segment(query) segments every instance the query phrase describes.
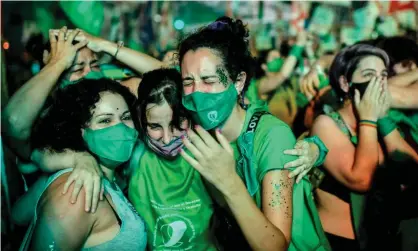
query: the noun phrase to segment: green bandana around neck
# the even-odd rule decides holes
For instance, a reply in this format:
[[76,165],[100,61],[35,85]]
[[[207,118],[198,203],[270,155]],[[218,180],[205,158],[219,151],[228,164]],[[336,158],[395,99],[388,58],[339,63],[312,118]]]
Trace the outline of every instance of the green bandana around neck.
[[81,78],[77,80],[73,81],[67,80],[69,79],[64,78],[60,81],[59,86],[60,88],[64,88],[70,85],[76,84],[83,80],[84,79],[98,79],[103,78],[106,76],[100,71],[90,71],[88,74]]
[[237,102],[238,94],[234,84],[232,82],[226,90],[220,93],[211,93],[195,92],[188,95],[183,95],[182,102],[185,108],[190,111],[191,115],[195,122],[201,126],[206,130],[210,130],[219,127],[224,124],[231,114],[233,109]]

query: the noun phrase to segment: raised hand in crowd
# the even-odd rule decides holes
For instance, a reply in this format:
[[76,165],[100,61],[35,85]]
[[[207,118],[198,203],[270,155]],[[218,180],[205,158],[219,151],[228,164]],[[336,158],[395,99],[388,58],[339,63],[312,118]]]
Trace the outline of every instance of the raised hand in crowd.
[[79,29],[68,31],[66,25],[59,30],[55,31],[51,30],[49,36],[51,46],[51,50],[49,54],[47,53],[44,54],[44,63],[54,64],[62,62],[65,66],[67,70],[72,64],[76,55],[77,51],[86,45],[88,41],[79,40],[79,43],[73,44],[73,41],[75,41],[75,37],[81,33]]
[[[160,68],[164,65],[162,62],[146,54],[123,46],[121,42],[117,43],[98,37],[92,35],[81,29],[78,35],[74,38],[76,42],[77,41],[83,41],[86,43],[88,48],[97,53],[102,52],[106,53],[114,57],[119,61],[129,66],[134,70],[139,73],[143,73]],[[58,34],[59,30],[53,30],[54,34]]]

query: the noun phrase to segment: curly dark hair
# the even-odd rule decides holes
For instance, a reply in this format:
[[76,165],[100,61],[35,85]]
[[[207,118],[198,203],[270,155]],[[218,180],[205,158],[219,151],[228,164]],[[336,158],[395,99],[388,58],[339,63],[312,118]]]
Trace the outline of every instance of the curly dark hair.
[[34,126],[31,139],[32,146],[36,149],[48,149],[57,152],[61,152],[66,149],[77,151],[86,151],[88,150],[82,137],[81,129],[86,127],[92,116],[92,111],[95,107],[95,105],[100,99],[101,92],[109,92],[121,95],[127,103],[136,127],[137,125],[136,118],[137,118],[134,106],[136,98],[129,90],[129,89],[110,79],[103,78],[97,80],[85,79],[76,84],[68,86],[62,89],[57,90],[52,101],[51,105],[48,109],[46,114],[39,119],[37,124]]
[[249,49],[249,31],[240,19],[235,20],[228,17],[221,17],[207,26],[201,28],[195,32],[188,35],[179,43],[178,51],[180,64],[183,60],[185,54],[190,50],[195,51],[201,48],[209,48],[213,50],[222,58],[223,64],[227,71],[230,79],[236,82],[239,72],[245,72],[247,76],[245,84],[242,93],[244,94],[249,85],[254,74],[255,65],[255,61]]
[[144,74],[140,85],[138,89],[138,98],[136,106],[135,104],[139,120],[138,128],[142,138],[146,135],[147,128],[146,109],[147,105],[152,103],[161,104],[166,101],[173,111],[173,116],[172,125],[181,131],[183,129],[179,127],[184,119],[188,119],[190,122],[190,118],[182,103],[182,79],[180,73],[175,69],[169,69],[161,68],[148,72]]
[[356,44],[351,46],[347,47],[340,51],[334,59],[331,65],[329,72],[329,78],[330,84],[335,92],[339,98],[346,98],[347,93],[342,90],[340,86],[339,80],[340,76],[344,76],[350,83],[353,74],[358,64],[364,57],[371,56],[375,56],[381,58],[385,64],[386,68],[389,66],[389,58],[385,51],[376,47],[370,45],[364,44]]

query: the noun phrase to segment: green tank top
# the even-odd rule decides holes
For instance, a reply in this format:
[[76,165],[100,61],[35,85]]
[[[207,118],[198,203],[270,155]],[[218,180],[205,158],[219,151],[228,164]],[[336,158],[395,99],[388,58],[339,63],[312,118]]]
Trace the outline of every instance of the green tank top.
[[209,229],[210,218],[213,212],[212,203],[199,174],[184,158],[180,156],[174,160],[170,161],[162,158],[150,150],[145,150],[139,162],[139,166],[134,172],[129,184],[129,197],[138,213],[143,217],[147,226],[148,236],[148,247],[152,250],[216,250],[211,240]]

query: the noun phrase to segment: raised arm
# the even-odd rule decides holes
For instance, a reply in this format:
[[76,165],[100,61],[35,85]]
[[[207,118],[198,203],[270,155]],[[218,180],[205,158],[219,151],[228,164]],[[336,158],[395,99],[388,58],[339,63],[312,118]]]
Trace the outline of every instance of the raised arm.
[[324,55],[316,61],[311,67],[309,73],[305,75],[302,79],[300,83],[300,90],[308,99],[312,99],[313,97],[317,95],[317,90],[320,89],[320,81],[319,76],[320,74],[324,74],[325,76],[324,69],[329,69],[330,66],[332,62],[335,57],[335,55]]
[[72,39],[77,35],[77,31],[68,33],[68,41],[63,40],[66,32],[65,26],[58,32],[58,42],[53,32],[50,32],[51,52],[51,56],[49,62],[40,72],[21,87],[10,99],[2,114],[2,132],[6,137],[7,142],[18,155],[26,160],[29,159],[31,151],[28,143],[32,127],[35,121],[39,115],[44,105],[47,98],[60,76],[66,69],[70,67],[78,50],[87,44],[82,42],[72,46]]
[[405,109],[418,109],[418,82],[413,83],[407,86],[403,86],[389,85],[389,90],[392,98],[392,102],[391,106],[392,108]]
[[396,75],[388,79],[388,85],[390,86],[405,87],[410,85],[418,81],[418,69],[416,69],[411,71],[399,74]]
[[[85,31],[81,31],[76,37],[76,41],[86,41],[88,48],[95,52],[104,52],[115,57],[119,61],[130,67],[140,74],[153,70],[160,68],[164,65],[162,62],[146,54],[131,49],[123,46],[118,48],[118,44],[89,34]],[[58,30],[54,30],[54,34],[58,34]]]
[[306,43],[307,38],[307,34],[304,32],[299,32],[296,44],[292,48],[290,54],[286,58],[282,67],[280,71],[276,73],[269,73],[264,77],[262,78],[258,87],[258,92],[259,96],[265,95],[274,90],[278,88],[286,80],[290,77],[293,72],[296,65]]

